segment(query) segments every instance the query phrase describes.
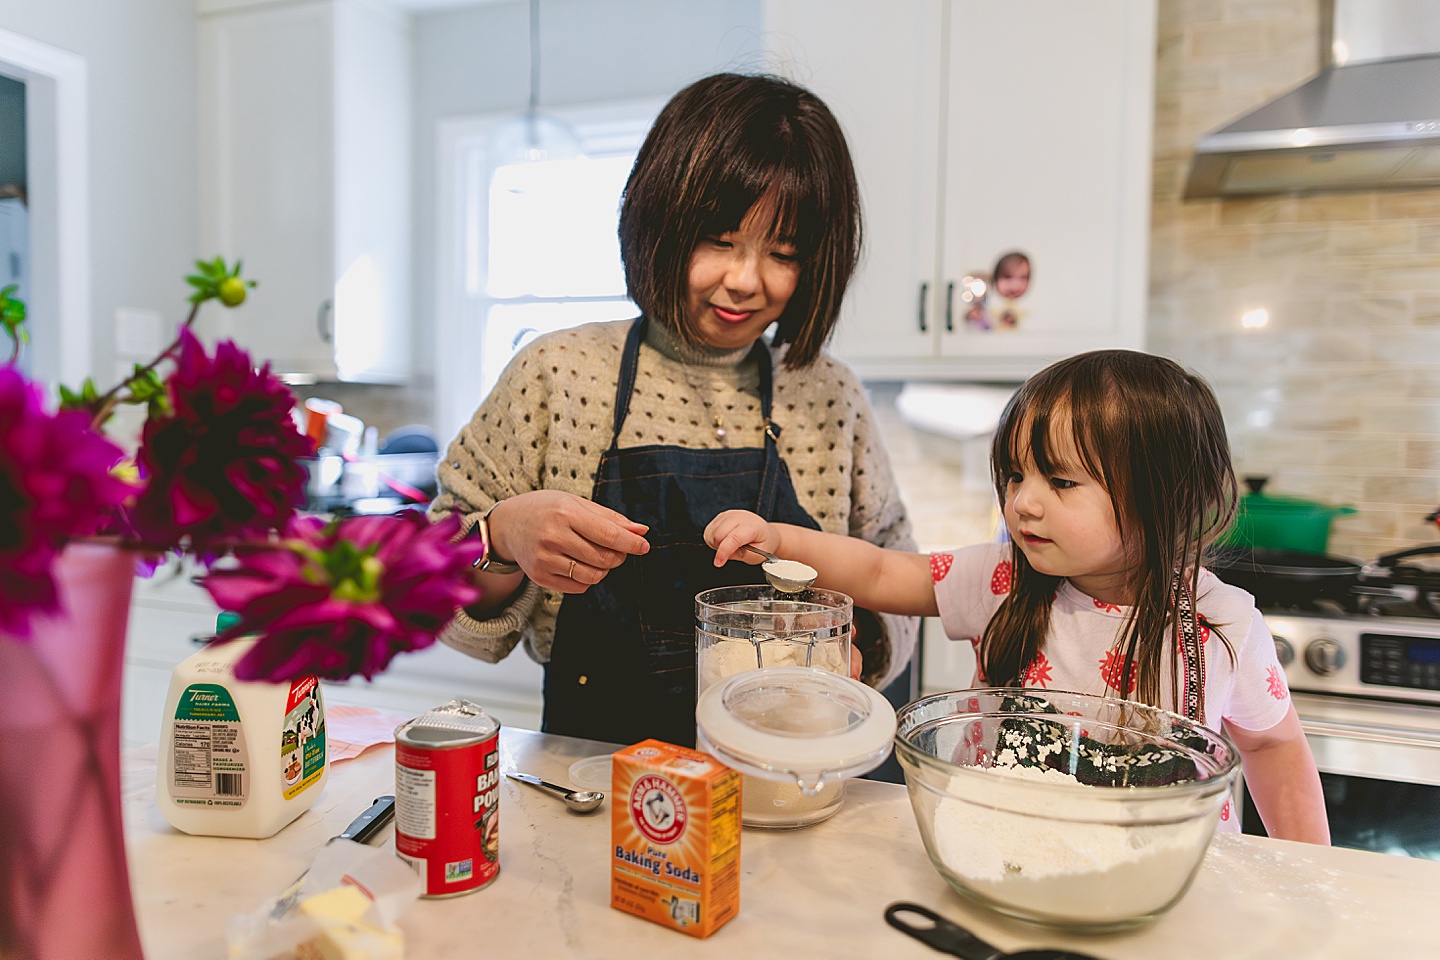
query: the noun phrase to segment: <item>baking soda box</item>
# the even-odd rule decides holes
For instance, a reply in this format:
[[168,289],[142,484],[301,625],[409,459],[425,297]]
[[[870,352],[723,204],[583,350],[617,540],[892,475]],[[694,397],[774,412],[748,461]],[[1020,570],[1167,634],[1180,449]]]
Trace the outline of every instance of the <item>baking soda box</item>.
[[612,806],[612,906],[699,938],[707,937],[738,913],[741,815],[741,776],[707,754],[651,739],[616,752],[613,757]]

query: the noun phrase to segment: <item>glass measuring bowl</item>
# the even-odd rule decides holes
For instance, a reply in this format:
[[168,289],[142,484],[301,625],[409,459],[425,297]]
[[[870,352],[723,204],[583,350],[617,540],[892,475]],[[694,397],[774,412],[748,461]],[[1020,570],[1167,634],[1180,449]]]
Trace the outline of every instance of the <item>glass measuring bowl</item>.
[[810,666],[849,677],[851,627],[854,607],[851,598],[835,591],[810,589],[796,593],[782,593],[765,584],[713,588],[696,596],[697,694],[719,680],[747,669],[778,666]]
[[[739,673],[763,668],[808,667],[848,678],[851,652],[850,638],[853,609],[851,597],[834,591],[813,588],[796,593],[782,593],[767,585],[744,585],[703,590],[696,598],[697,695],[702,695],[709,687]],[[742,821],[746,826],[792,827],[820,821],[837,811],[843,799],[843,782],[826,783],[818,793],[806,793],[792,778],[776,771],[763,777],[747,773],[743,787]]]

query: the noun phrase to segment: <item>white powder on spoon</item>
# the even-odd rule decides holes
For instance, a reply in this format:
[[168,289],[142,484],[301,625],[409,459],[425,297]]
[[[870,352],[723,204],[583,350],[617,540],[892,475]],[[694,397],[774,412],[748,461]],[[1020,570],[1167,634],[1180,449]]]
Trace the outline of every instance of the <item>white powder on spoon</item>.
[[816,569],[798,561],[783,559],[768,561],[762,564],[762,569],[774,577],[789,581],[804,583],[813,582],[818,575]]

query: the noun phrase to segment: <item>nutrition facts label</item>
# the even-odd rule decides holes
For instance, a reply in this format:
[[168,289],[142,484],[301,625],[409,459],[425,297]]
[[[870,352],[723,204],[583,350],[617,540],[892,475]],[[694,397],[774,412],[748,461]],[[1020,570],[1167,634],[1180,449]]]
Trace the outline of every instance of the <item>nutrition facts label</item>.
[[418,770],[397,764],[396,773],[396,818],[395,825],[397,832],[416,839],[436,839],[436,806],[435,791],[436,775],[433,770]]
[[174,781],[177,786],[194,787],[208,787],[211,782],[211,725],[207,723],[178,723],[174,725],[173,747],[174,751]]

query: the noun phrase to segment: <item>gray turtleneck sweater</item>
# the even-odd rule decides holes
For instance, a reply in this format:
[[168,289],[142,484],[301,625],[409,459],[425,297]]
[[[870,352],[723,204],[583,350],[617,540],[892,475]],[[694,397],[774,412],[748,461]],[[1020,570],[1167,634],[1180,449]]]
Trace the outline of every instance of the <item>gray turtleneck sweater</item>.
[[[589,498],[599,460],[611,442],[614,396],[623,346],[631,320],[589,324],[540,337],[517,354],[472,419],[451,444],[439,468],[439,494],[431,507],[432,516],[457,511],[466,529],[496,500],[539,489],[559,489]],[[856,536],[885,547],[914,550],[915,546],[872,409],[854,372],[824,353],[810,368],[794,371],[782,367],[783,349],[773,351],[773,419],[781,428],[779,446],[801,505],[826,532]],[[680,345],[660,324],[651,321],[639,357],[636,382],[618,447],[664,444],[694,448],[763,446],[758,362],[747,358],[749,351],[694,350]],[[528,579],[509,604],[482,621],[460,612],[439,639],[478,659],[496,663],[522,642],[536,661],[548,662],[561,593],[540,588]],[[915,650],[918,620],[877,614],[880,630],[860,632],[865,681],[880,688],[896,676]],[[726,436],[717,437],[716,417]]]

